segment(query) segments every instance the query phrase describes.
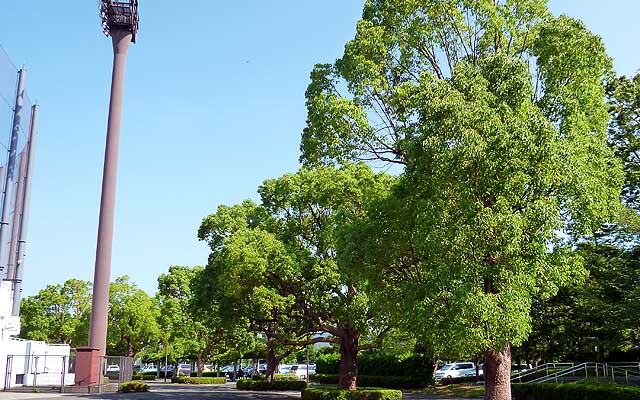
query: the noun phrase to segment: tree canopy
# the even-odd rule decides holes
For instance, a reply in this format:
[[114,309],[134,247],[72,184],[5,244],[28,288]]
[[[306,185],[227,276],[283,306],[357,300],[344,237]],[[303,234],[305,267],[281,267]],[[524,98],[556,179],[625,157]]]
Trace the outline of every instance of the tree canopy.
[[302,160],[306,165],[343,164],[359,160],[398,166],[399,181],[386,199],[372,203],[366,217],[354,221],[338,254],[352,260],[352,265],[372,277],[403,304],[405,318],[416,326],[431,328],[423,333],[443,347],[485,352],[488,399],[509,399],[510,345],[524,341],[531,328],[529,312],[534,297],[553,295],[560,287],[585,276],[581,258],[562,243],[565,235],[590,234],[618,212],[623,173],[606,140],[608,117],[604,82],[612,77],[611,62],[599,37],[589,32],[581,22],[566,16],[553,17],[542,0],[468,1],[453,0],[437,1],[371,0],[367,1],[354,38],[345,45],[344,55],[334,63],[315,66],[307,93],[308,124],[302,135]]

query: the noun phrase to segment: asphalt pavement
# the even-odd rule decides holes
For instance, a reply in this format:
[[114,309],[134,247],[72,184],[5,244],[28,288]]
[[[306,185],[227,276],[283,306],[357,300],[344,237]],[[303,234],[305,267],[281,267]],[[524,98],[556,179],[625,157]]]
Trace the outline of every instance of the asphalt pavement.
[[[140,393],[108,393],[104,394],[52,393],[28,393],[0,392],[0,400],[175,400],[293,400],[300,399],[300,391],[258,392],[235,390],[235,383],[229,383],[222,385],[190,385],[155,382],[147,382],[150,387],[150,392]],[[429,400],[439,398],[413,392],[404,394],[404,400]],[[447,400],[464,400],[449,398]]]

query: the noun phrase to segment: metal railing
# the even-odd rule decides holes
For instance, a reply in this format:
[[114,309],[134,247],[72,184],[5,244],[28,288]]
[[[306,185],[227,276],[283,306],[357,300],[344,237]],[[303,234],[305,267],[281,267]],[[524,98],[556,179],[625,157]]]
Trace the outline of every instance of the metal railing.
[[607,380],[628,384],[633,383],[640,383],[640,363],[608,363],[587,362],[579,364],[567,363],[551,363],[543,364],[533,369],[512,376],[511,383],[545,383],[550,382],[559,383],[584,379]]

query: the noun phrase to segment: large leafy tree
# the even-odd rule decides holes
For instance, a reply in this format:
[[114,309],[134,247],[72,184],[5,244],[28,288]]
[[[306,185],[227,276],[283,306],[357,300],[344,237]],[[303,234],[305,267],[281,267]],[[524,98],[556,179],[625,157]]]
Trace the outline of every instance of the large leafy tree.
[[159,336],[157,321],[159,311],[155,302],[147,293],[137,287],[134,283],[130,281],[128,275],[117,278],[110,286],[110,298],[108,322],[107,351],[109,355],[123,355],[133,357],[142,351],[144,347],[156,344]]
[[445,348],[485,353],[486,399],[510,399],[510,347],[524,341],[530,329],[529,311],[533,297],[554,294],[558,288],[584,275],[581,259],[563,247],[559,231],[577,235],[591,232],[618,210],[622,171],[605,140],[608,117],[603,81],[611,75],[611,64],[600,38],[590,33],[581,22],[565,16],[551,17],[543,0],[468,1],[456,0],[434,1],[372,0],[367,1],[354,39],[346,44],[343,57],[333,64],[315,66],[307,93],[308,123],[302,138],[302,160],[309,165],[365,160],[396,165],[401,180],[388,198],[371,207],[368,218],[354,222],[342,253],[358,269],[377,278],[382,288],[403,301],[406,319],[429,330],[423,333]]
[[295,333],[288,328],[296,324],[291,318],[295,299],[279,292],[280,283],[290,281],[296,266],[283,245],[273,234],[258,228],[264,217],[264,211],[251,201],[246,201],[241,204],[230,207],[219,206],[217,212],[206,217],[199,230],[199,238],[208,242],[212,250],[209,263],[206,269],[197,294],[199,304],[209,304],[213,299],[218,303],[221,317],[230,325],[242,326],[263,336],[266,342],[267,380],[272,380],[277,365],[293,351],[292,347],[283,345],[285,340],[291,341],[296,339]]
[[250,345],[250,339],[242,327],[226,324],[220,313],[217,300],[208,296],[198,297],[199,287],[203,285],[204,273],[204,267],[172,266],[166,274],[162,274],[158,279],[158,289],[157,298],[160,305],[160,311],[159,325],[165,333],[167,345],[170,345],[172,359],[176,361],[184,359],[196,359],[198,377],[202,375],[204,364],[214,356],[224,354],[231,351],[240,351]]
[[49,285],[34,296],[30,296],[22,300],[21,311],[21,332],[20,337],[27,339],[45,341],[51,343],[62,343],[77,346],[86,344],[91,306],[91,282],[74,279],[69,279],[61,285]]
[[[339,264],[336,255],[336,237],[343,218],[363,212],[368,201],[382,195],[392,181],[387,175],[376,175],[365,165],[353,165],[337,169],[331,168],[307,169],[272,180],[268,180],[260,187],[261,205],[257,207],[247,202],[241,206],[220,208],[217,213],[205,218],[200,230],[201,239],[208,241],[212,249],[208,268],[211,277],[227,288],[228,296],[239,295],[234,301],[237,308],[269,337],[289,345],[306,345],[319,342],[336,343],[340,349],[340,387],[355,390],[357,375],[356,357],[359,351],[375,346],[389,328],[388,323],[371,302],[366,279]],[[306,334],[312,337],[308,340],[295,340]],[[244,308],[238,307],[243,298],[245,302]]]

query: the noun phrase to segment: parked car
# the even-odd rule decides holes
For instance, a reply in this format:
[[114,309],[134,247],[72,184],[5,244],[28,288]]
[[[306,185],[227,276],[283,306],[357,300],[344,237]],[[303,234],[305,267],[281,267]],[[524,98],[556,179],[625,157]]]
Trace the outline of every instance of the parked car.
[[291,368],[294,366],[291,364],[283,364],[278,366],[277,370],[279,374],[288,374],[291,372]]
[[185,375],[189,376],[191,372],[192,368],[191,369],[191,364],[185,363],[181,363],[183,364],[179,364],[178,369],[178,373],[182,372]]
[[266,364],[259,364],[258,366],[258,370],[254,372],[255,368],[255,365],[251,365],[247,366],[244,370],[246,376],[251,376],[259,374],[266,374]]
[[443,379],[459,378],[464,377],[471,377],[476,375],[476,368],[475,363],[471,362],[455,362],[457,363],[446,364],[436,371],[435,376],[435,380],[439,381]]
[[305,364],[297,364],[299,365],[294,365],[290,368],[288,373],[293,374],[295,374],[298,378],[302,380],[306,380],[307,376],[315,374],[315,365],[309,363],[309,367],[307,371],[307,365]]
[[531,364],[513,364],[511,367],[511,374],[516,374],[527,371],[533,368]]
[[143,373],[157,373],[157,368],[155,364],[151,363],[152,364],[147,364],[141,368],[140,372]]
[[120,370],[119,365],[115,364],[111,365],[108,365],[106,369],[106,372],[119,372]]

